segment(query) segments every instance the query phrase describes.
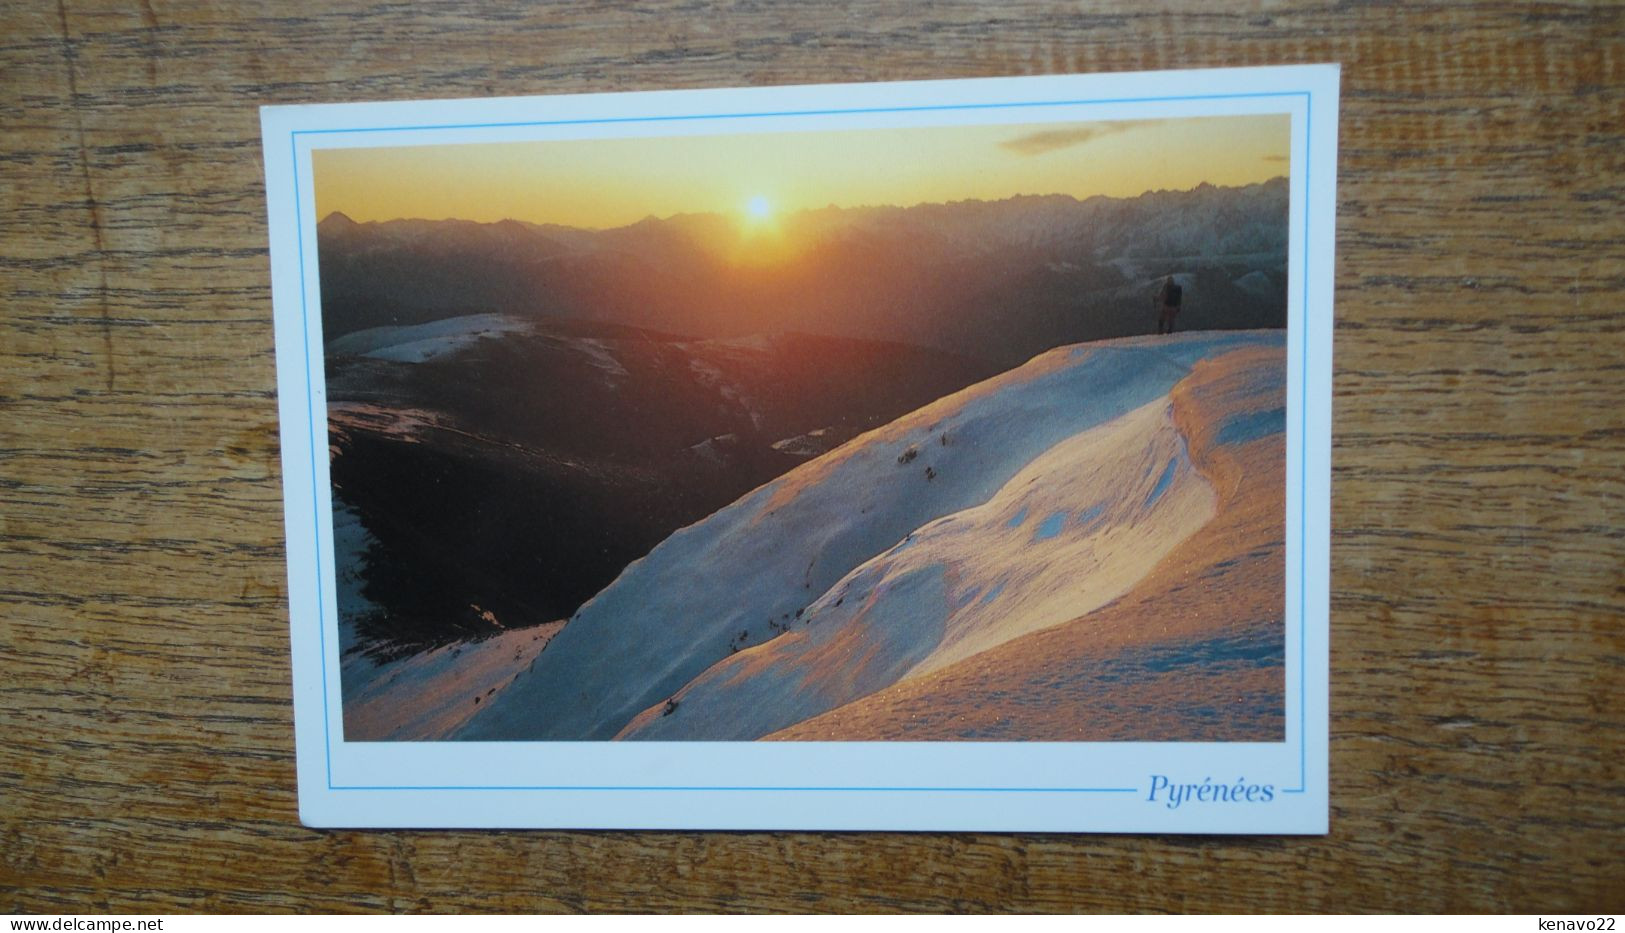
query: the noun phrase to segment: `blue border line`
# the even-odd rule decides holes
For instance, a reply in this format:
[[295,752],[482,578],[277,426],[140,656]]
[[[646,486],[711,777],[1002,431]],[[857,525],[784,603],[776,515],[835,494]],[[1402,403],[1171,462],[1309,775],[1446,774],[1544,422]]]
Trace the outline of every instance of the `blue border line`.
[[993,788],[975,787],[893,786],[748,786],[625,785],[597,786],[562,785],[549,786],[527,785],[440,785],[418,786],[378,786],[346,785],[331,790],[404,791],[439,791],[454,790],[491,791],[678,791],[711,792],[857,792],[1008,793],[1140,793],[1138,788],[997,787]]
[[775,111],[606,118],[581,118],[554,120],[499,122],[464,124],[412,125],[354,128],[336,128],[292,131],[294,136],[348,133],[430,131],[453,129],[490,129],[532,126],[603,125],[651,122],[678,122],[702,120],[748,119],[916,112],[1034,108],[1064,106],[1094,106],[1136,103],[1305,96],[1308,92],[1282,91],[1164,97],[1145,97],[1007,102],[972,104]]
[[[305,354],[307,409],[312,441],[310,453],[316,554],[317,612],[322,675],[324,742],[327,790],[387,791],[522,791],[847,792],[1024,793],[1137,793],[1140,788],[926,787],[598,786],[552,785],[441,785],[413,786],[333,785],[332,780],[332,743],[326,658],[318,473],[315,452],[318,447],[312,385],[309,317],[303,243],[303,224],[297,140],[299,136],[345,133],[425,131],[682,121],[1029,108],[1157,102],[1302,97],[1305,101],[1304,244],[1303,248],[1302,355],[1301,449],[1307,451],[1309,289],[1308,284],[1311,191],[1313,94],[1310,90],[1224,94],[897,107],[774,111],[491,123],[290,130],[295,202],[295,229],[299,248],[300,295]],[[1281,792],[1298,794],[1306,791],[1306,563],[1301,558],[1307,536],[1307,456],[1300,455],[1300,548],[1299,683],[1300,787]]]
[[302,333],[305,355],[306,396],[312,443],[310,455],[313,496],[313,542],[316,553],[316,585],[318,605],[318,630],[321,658],[325,762],[328,788],[332,790],[332,750],[325,642],[325,619],[322,575],[323,559],[320,546],[321,540],[320,487],[315,454],[317,447],[315,430],[313,381],[311,373],[312,359],[307,295],[308,289],[304,260],[302,210],[299,180],[299,156],[297,146],[298,132],[293,132],[290,137],[296,213],[295,225],[299,256]]
[[1299,637],[1300,659],[1298,674],[1300,685],[1299,724],[1300,743],[1300,771],[1298,788],[1282,788],[1282,793],[1301,794],[1307,789],[1306,753],[1307,749],[1306,732],[1307,710],[1306,697],[1307,569],[1306,551],[1308,507],[1307,484],[1308,439],[1307,434],[1308,385],[1308,333],[1311,316],[1309,312],[1309,221],[1312,192],[1311,180],[1312,160],[1310,156],[1312,144],[1312,95],[1306,94],[1305,119],[1304,216],[1304,232],[1301,316],[1302,346],[1301,363],[1302,395],[1300,401],[1300,535],[1299,548],[1300,570],[1300,626]]

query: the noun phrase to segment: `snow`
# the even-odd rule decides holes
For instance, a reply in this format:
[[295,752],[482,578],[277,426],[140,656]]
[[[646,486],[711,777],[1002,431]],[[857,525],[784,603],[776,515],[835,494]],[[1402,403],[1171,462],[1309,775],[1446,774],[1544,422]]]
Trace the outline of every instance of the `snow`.
[[381,662],[365,654],[358,625],[369,615],[383,611],[363,595],[367,555],[374,542],[355,508],[335,492],[333,500],[334,542],[339,611],[338,630],[345,738],[351,741],[441,739],[478,711],[475,696],[484,702],[510,682],[519,668],[532,660],[563,625],[562,621],[508,631],[490,639],[458,642],[397,660]]
[[1108,260],[1106,264],[1114,268],[1126,281],[1139,282],[1145,278],[1145,268],[1147,263],[1141,259],[1128,257],[1115,257]]
[[[677,706],[669,715],[650,709],[635,719],[619,737],[647,739],[756,739],[913,676],[924,675],[1020,636],[1068,622],[1124,594],[1166,554],[1211,518],[1216,500],[1209,485],[1191,465],[1164,397],[1059,444],[1014,476],[989,502],[926,525],[903,544],[864,564],[816,600],[789,634],[720,661],[676,694]],[[1012,515],[1044,514],[1034,529],[1012,524]]]
[[1247,273],[1234,280],[1234,285],[1243,292],[1255,298],[1263,299],[1268,298],[1276,294],[1278,290],[1266,273],[1256,270]]
[[440,415],[429,410],[351,401],[330,401],[328,405],[329,427],[342,431],[358,428],[408,443],[419,443],[431,430],[445,427]]
[[578,338],[568,342],[569,346],[585,356],[588,362],[611,377],[611,385],[615,379],[629,377],[629,372],[610,351],[608,342],[602,339],[586,338]]
[[1279,407],[1249,413],[1232,417],[1221,424],[1216,434],[1215,441],[1220,444],[1243,444],[1271,434],[1285,432],[1285,409]]
[[381,665],[360,657],[352,665],[356,673],[346,680],[344,700],[344,738],[348,741],[408,740],[433,741],[446,738],[478,712],[482,703],[490,702],[515,678],[516,671],[531,663],[563,625],[562,621],[506,631],[489,639],[457,642]]
[[707,439],[687,448],[686,451],[712,464],[726,464],[730,458],[729,452],[737,449],[739,445],[738,435],[730,433]]
[[[1152,277],[1139,279],[1117,288],[1110,293],[1117,301],[1149,301],[1158,294],[1163,283],[1170,276],[1158,275]],[[1197,293],[1197,278],[1195,272],[1173,272],[1171,276],[1182,289],[1182,298],[1188,307],[1190,302]]]
[[364,596],[363,589],[367,555],[373,544],[373,538],[362,522],[359,513],[335,490],[332,500],[333,533],[337,582],[337,602],[339,610],[339,648],[342,661],[341,676],[347,690],[352,678],[352,670],[364,672],[372,663],[356,654],[359,640],[357,625],[364,617],[381,610]]
[[823,454],[835,446],[834,438],[829,429],[819,428],[794,437],[778,440],[769,445],[775,450],[794,456],[809,458]]
[[[582,608],[531,666],[455,734],[468,739],[605,739],[615,736],[637,715],[664,702],[719,661],[749,654],[757,661],[794,661],[745,650],[774,638],[808,640],[806,618],[821,616],[842,650],[876,655],[851,673],[865,685],[947,660],[1033,624],[1081,611],[1077,594],[981,568],[961,582],[965,558],[956,557],[952,543],[1006,531],[1027,545],[1052,547],[1059,567],[1083,559],[1109,535],[1127,533],[1121,520],[1094,530],[1078,527],[1039,543],[1012,518],[1024,507],[1040,516],[1063,510],[1080,513],[1097,503],[1063,497],[1050,503],[1038,487],[1073,485],[1080,445],[1099,447],[1080,435],[1134,412],[1132,450],[1151,459],[1133,477],[1134,496],[1101,494],[1113,509],[1146,508],[1171,513],[1205,495],[1167,426],[1164,395],[1200,359],[1239,347],[1280,342],[1279,332],[1226,332],[1126,339],[1052,350],[1015,370],[949,396],[805,464],[664,541]],[[945,618],[941,607],[973,582],[1005,587],[996,598],[975,603],[986,610]],[[1115,561],[1092,592],[1104,599],[1121,586],[1126,571]],[[922,637],[863,640],[879,628],[917,629]],[[1150,502],[1160,472],[1177,460],[1167,493]],[[1105,550],[1141,558],[1132,545],[1120,542]],[[680,704],[665,723],[696,719]],[[1175,540],[1172,518],[1152,538]],[[1017,620],[1004,627],[987,623],[994,613]],[[968,524],[964,536],[951,533],[960,521]],[[995,512],[960,515],[983,505]],[[1032,490],[1012,486],[1018,475]],[[1108,470],[1102,482],[1122,479]]]
[[[713,362],[702,357],[701,352],[716,353],[722,342],[709,341],[680,344],[676,345],[692,354],[689,361],[690,370],[702,385],[714,389],[726,400],[739,407],[748,417],[755,428],[761,429],[763,422],[760,405],[741,390],[740,386],[728,378],[720,367]],[[724,349],[724,354],[731,363],[749,365],[755,361],[746,355],[728,353]]]
[[1056,537],[1064,529],[1066,517],[1066,512],[1055,512],[1045,518],[1033,536],[1034,541],[1046,540]]
[[[1283,610],[1285,595],[1281,492],[1286,476],[1280,412],[1285,404],[1286,348],[1280,331],[1273,345],[1240,349],[1202,362],[1169,393],[1174,420],[1189,447],[1187,454],[1218,499],[1213,516],[1158,559],[1126,593],[1068,621],[997,644],[934,671],[915,671],[883,689],[761,737],[768,740],[859,741],[897,740],[1152,741],[1279,741],[1285,730]],[[1152,499],[1167,467],[1151,457],[1137,474],[1123,473],[1128,498]],[[1016,588],[999,585],[991,598],[973,586],[954,605],[976,598],[1000,602]],[[1077,512],[1078,526],[1113,521],[1106,509]],[[1177,466],[1157,501],[1180,495],[1183,483]],[[702,710],[681,690],[674,718]],[[1033,529],[1044,513],[1037,510],[1024,525]]]
[[762,334],[753,334],[745,336],[730,338],[721,338],[707,342],[720,346],[755,351],[767,351],[773,349],[774,339],[772,335]]
[[455,353],[484,338],[531,331],[530,324],[519,319],[495,313],[460,316],[418,325],[374,327],[344,335],[329,342],[326,348],[328,355],[350,355],[397,362],[418,363]]

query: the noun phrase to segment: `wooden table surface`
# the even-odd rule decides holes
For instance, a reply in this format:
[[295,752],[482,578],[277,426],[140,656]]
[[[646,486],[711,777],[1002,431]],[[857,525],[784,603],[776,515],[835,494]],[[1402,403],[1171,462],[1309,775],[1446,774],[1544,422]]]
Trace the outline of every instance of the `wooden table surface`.
[[[827,3],[476,4],[457,2],[312,4],[300,15],[278,4],[7,0],[0,8],[0,725],[0,908],[24,912],[346,910],[725,910],[1620,911],[1625,908],[1625,390],[1625,111],[1625,7],[1582,3],[1245,4]],[[1067,837],[1063,835],[311,831],[297,823],[265,211],[257,104],[1081,72],[1324,61],[1343,63],[1338,243],[1332,594],[1331,834],[1323,838]]]

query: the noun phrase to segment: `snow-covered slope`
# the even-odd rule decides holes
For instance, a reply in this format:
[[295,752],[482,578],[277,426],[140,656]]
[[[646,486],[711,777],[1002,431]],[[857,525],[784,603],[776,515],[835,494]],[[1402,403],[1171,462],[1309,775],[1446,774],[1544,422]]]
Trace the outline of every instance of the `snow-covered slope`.
[[[581,609],[543,653],[454,736],[471,739],[610,739],[651,706],[664,713],[669,698],[720,661],[823,617],[834,641],[851,640],[825,652],[876,653],[870,671],[940,664],[1040,625],[1060,611],[1050,583],[1013,577],[994,596],[992,576],[968,603],[947,614],[940,606],[968,594],[949,558],[975,559],[978,548],[1035,547],[1062,568],[1091,535],[1098,544],[1152,522],[1151,540],[1177,540],[1184,510],[1210,508],[1156,402],[1200,360],[1242,346],[1279,343],[1280,332],[1225,332],[1120,340],[1052,350],[1020,368],[936,402],[807,463],[667,539]],[[1079,460],[1104,442],[1079,436],[1132,412],[1132,425],[1117,425],[1140,445],[1127,462],[1102,467],[1100,514],[1088,515],[1092,502],[1062,503],[1036,487],[1078,481]],[[883,605],[890,611],[922,612],[940,635],[873,640],[860,637]],[[1089,599],[1108,600],[1131,574],[1136,548],[1119,542]],[[982,544],[954,533],[953,524],[994,532],[1002,519],[1006,541]],[[1128,531],[1093,524],[1109,513],[1128,520]],[[693,719],[680,701],[665,720]],[[1127,493],[1106,498],[1107,483],[1124,482]],[[1013,525],[1025,495],[1029,514]],[[849,608],[841,584],[857,594]]]
[[528,322],[506,315],[489,313],[461,316],[415,325],[374,327],[350,333],[329,342],[325,350],[332,355],[354,355],[406,363],[418,363],[455,353],[481,339],[530,331]]
[[350,677],[344,703],[344,736],[347,741],[407,740],[434,741],[447,737],[502,691],[519,671],[539,654],[562,626],[562,621],[506,631],[489,639],[458,641],[398,660],[379,663],[367,657],[347,658],[346,675]]
[[563,625],[562,621],[504,631],[492,638],[459,640],[430,650],[392,659],[368,654],[360,628],[368,615],[380,611],[364,594],[361,573],[374,540],[351,505],[336,493],[334,497],[334,544],[340,569],[337,584],[340,591],[338,627],[345,738],[350,741],[441,739],[463,724],[540,652]]
[[1212,516],[1214,498],[1208,484],[1192,467],[1163,397],[1056,445],[1011,479],[989,502],[931,522],[888,551],[861,566],[821,596],[787,634],[717,663],[665,702],[644,711],[617,737],[647,739],[753,739],[812,717],[910,676],[924,675],[1019,636],[1066,622],[1124,593],[1162,557]]
[[[1280,742],[1285,734],[1286,593],[1284,533],[1286,352],[1279,340],[1274,345],[1245,348],[1202,361],[1169,393],[1170,411],[1192,462],[1214,493],[1214,516],[1164,555],[1148,555],[1144,576],[1123,595],[1067,621],[1011,639],[947,666],[906,676],[897,683],[761,738],[794,741],[1171,741]],[[669,717],[674,720],[690,708],[685,702]]]

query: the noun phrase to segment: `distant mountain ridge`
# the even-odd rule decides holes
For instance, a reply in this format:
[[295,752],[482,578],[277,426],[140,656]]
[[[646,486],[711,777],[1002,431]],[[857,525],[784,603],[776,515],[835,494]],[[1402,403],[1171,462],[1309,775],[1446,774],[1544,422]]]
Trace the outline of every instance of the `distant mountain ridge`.
[[624,324],[701,338],[732,337],[767,331],[790,331],[930,346],[1011,367],[1055,345],[1148,332],[1154,321],[1147,308],[1159,277],[1179,273],[1187,286],[1186,328],[1229,329],[1284,326],[1288,189],[1284,177],[1249,186],[1149,192],[1135,198],[1030,196],[897,207],[820,208],[783,216],[770,233],[752,233],[721,214],[686,214],[599,231],[518,221],[404,220],[360,223],[334,212],[317,226],[324,332],[328,339],[370,327],[415,325],[460,314],[487,312]]

